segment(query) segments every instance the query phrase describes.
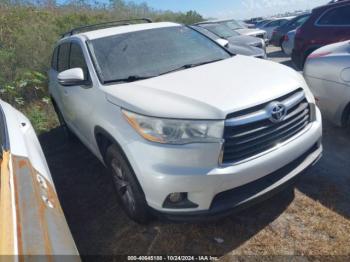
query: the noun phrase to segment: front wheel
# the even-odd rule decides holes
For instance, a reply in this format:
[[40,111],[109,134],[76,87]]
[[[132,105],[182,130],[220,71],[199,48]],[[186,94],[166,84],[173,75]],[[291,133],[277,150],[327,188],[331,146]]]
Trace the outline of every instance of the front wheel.
[[139,184],[133,171],[126,159],[117,146],[113,145],[107,149],[106,158],[106,162],[110,175],[111,175],[118,200],[122,206],[128,216],[137,223],[144,224],[148,222],[150,217],[149,214],[148,206],[146,202],[144,194],[140,185]]

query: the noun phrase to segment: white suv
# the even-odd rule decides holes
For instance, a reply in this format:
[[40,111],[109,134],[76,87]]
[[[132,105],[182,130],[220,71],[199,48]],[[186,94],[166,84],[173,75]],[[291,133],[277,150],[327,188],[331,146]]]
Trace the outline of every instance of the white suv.
[[261,199],[280,188],[320,157],[322,150],[321,142],[322,130],[321,116],[310,91],[302,76],[293,70],[276,63],[254,58],[231,54],[218,44],[187,26],[166,22],[123,25],[112,24],[107,28],[88,27],[71,31],[58,42],[54,52],[50,74],[50,93],[62,125],[72,132],[107,166],[113,179],[118,197],[129,216],[136,221],[144,223],[152,212],[173,219],[195,219],[225,215],[241,207]]

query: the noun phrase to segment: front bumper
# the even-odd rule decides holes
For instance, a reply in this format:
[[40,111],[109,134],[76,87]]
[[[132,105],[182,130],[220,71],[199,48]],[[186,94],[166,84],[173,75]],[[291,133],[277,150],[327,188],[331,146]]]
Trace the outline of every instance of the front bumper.
[[[253,202],[264,197],[292,179],[318,159],[323,151],[320,142],[322,134],[321,112],[317,109],[316,120],[308,125],[303,131],[272,150],[248,161],[234,165],[218,166],[218,160],[221,149],[221,144],[192,144],[179,146],[163,145],[147,142],[141,138],[127,145],[126,152],[128,158],[144,191],[148,205],[154,210],[170,217],[184,217],[224,214],[245,204]],[[186,192],[189,200],[199,206],[188,208],[164,208],[163,204],[168,195],[175,192]],[[240,193],[246,187],[250,187],[249,194],[244,195]],[[269,180],[273,177],[271,184],[266,184],[265,179]]]
[[316,143],[315,145],[298,158],[282,168],[266,176],[247,184],[218,194],[214,198],[209,210],[188,212],[167,212],[163,213],[153,210],[154,214],[160,217],[175,221],[201,221],[220,218],[240,211],[253,205],[263,201],[282,191],[296,181],[297,177],[301,174],[310,166],[315,164],[322,157],[322,147],[321,143]]

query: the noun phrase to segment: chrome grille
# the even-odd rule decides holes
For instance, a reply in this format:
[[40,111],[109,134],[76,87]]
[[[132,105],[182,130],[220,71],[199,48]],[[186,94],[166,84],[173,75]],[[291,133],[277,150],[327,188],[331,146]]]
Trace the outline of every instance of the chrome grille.
[[[259,154],[270,149],[287,140],[302,131],[311,121],[311,109],[310,105],[307,101],[303,90],[299,89],[294,92],[264,104],[245,110],[236,113],[230,114],[225,122],[225,126],[224,137],[225,141],[224,146],[223,163],[232,163],[239,162]],[[273,107],[280,104],[284,110],[284,117],[276,121],[272,118],[271,111],[271,106]]]

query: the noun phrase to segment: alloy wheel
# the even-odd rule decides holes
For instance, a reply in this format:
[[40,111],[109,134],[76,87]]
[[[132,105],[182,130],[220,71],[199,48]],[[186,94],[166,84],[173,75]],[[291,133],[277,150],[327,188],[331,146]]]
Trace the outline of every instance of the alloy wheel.
[[121,200],[125,207],[127,207],[130,211],[134,211],[135,209],[135,200],[131,185],[130,184],[127,180],[123,169],[120,163],[117,159],[113,159],[111,163],[113,180],[115,186],[118,194]]

